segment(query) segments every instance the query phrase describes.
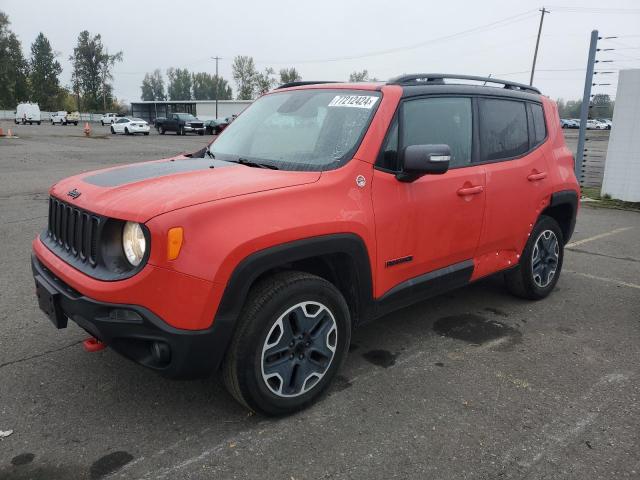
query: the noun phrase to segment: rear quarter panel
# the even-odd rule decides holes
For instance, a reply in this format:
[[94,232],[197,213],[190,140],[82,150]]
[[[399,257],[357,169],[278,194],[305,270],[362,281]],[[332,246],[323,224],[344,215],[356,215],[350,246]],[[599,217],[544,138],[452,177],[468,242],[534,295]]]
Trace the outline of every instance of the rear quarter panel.
[[567,146],[565,140],[563,131],[561,127],[557,106],[555,102],[546,97],[541,97],[542,99],[548,131],[549,153],[549,164],[550,177],[554,192],[565,190],[574,190],[579,195],[579,184],[575,174],[575,169],[574,156]]

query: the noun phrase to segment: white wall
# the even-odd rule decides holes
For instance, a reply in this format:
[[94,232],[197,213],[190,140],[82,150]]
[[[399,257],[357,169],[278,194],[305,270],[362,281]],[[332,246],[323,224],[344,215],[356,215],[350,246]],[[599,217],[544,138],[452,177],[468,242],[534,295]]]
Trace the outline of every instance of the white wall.
[[634,202],[640,202],[640,69],[628,69],[619,71],[618,89],[616,93],[615,106],[607,153],[602,190],[602,195],[607,194],[616,199]]
[[[249,101],[218,101],[218,118],[224,118],[239,114],[252,103]],[[197,102],[196,109],[197,116],[202,120],[216,119],[215,102]]]

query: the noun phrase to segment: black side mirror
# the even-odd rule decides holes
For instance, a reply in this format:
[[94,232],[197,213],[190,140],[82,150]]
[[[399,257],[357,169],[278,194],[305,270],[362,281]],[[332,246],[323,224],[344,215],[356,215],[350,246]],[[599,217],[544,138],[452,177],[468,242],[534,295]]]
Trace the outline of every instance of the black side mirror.
[[427,174],[443,174],[448,170],[451,157],[450,147],[445,144],[431,144],[427,145],[412,145],[405,147],[402,153],[402,171],[397,174],[398,180],[408,182],[414,181],[421,176]]

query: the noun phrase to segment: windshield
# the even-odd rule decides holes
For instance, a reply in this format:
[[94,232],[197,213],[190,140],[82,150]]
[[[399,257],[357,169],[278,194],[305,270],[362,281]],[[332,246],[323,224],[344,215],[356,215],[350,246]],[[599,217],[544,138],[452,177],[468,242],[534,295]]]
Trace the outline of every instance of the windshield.
[[325,170],[338,167],[343,160],[353,154],[365,132],[380,98],[380,93],[371,91],[310,89],[269,94],[258,99],[240,116],[225,129],[209,150],[217,159],[235,161],[242,159],[269,164],[285,170]]
[[177,114],[177,117],[181,120],[194,120],[197,118],[190,114]]

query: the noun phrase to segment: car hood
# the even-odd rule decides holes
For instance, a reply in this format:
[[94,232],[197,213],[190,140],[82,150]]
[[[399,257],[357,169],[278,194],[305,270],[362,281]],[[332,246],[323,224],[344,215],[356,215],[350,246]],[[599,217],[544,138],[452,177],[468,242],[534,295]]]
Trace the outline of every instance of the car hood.
[[145,222],[157,215],[188,206],[248,194],[312,183],[319,179],[321,172],[298,172],[264,169],[204,158],[177,157],[158,161],[145,162],[86,173],[67,178],[54,185],[50,191],[52,195],[85,210],[109,217],[140,222]]

